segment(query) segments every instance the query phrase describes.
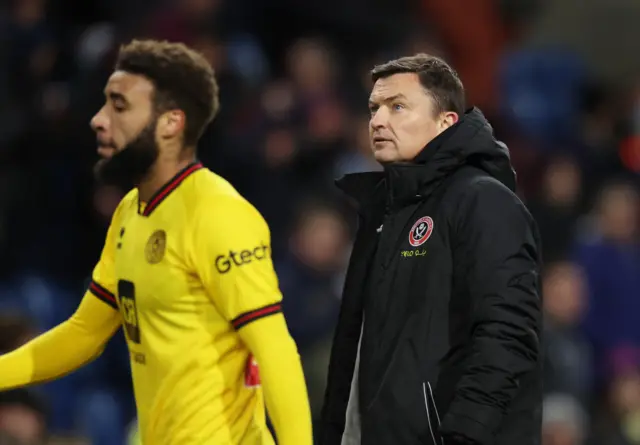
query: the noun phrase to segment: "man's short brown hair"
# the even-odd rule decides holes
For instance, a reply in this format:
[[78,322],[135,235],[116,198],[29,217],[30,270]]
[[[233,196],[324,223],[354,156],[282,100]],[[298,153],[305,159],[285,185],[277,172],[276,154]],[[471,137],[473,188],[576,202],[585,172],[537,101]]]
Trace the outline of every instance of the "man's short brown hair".
[[181,43],[173,43],[165,41],[145,40],[134,40],[120,48],[116,64],[116,69],[143,76],[149,79],[155,86],[154,104],[158,113],[178,108],[185,113],[186,121],[184,136],[185,147],[195,145],[209,123],[213,120],[219,109],[218,87],[212,67],[201,54]]
[[455,112],[461,116],[465,111],[466,105],[464,87],[456,71],[443,60],[435,56],[420,53],[415,55],[395,59],[380,65],[375,66],[371,72],[372,79],[374,83],[379,79],[402,73],[414,73],[418,75],[420,82],[433,98],[436,114],[447,111]]

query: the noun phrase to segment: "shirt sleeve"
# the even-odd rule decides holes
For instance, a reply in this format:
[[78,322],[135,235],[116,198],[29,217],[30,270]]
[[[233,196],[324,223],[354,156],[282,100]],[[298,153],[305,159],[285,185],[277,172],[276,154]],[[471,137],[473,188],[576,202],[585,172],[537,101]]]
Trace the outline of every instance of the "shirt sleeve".
[[105,243],[100,258],[93,271],[91,281],[87,290],[96,297],[114,309],[118,309],[116,297],[117,289],[117,282],[115,270],[115,252],[118,240],[122,230],[119,226],[119,221],[120,205],[114,213],[106,236]]
[[305,379],[300,359],[295,342],[290,335],[283,315],[278,315],[272,317],[264,318],[243,328],[239,333],[243,341],[249,348],[259,364],[268,413],[274,427],[279,445],[312,445],[313,439],[311,415]]
[[204,209],[195,219],[192,260],[193,266],[216,307],[237,330],[258,319],[282,312],[282,297],[272,262],[270,233],[267,223],[256,209],[246,201],[236,196],[224,196],[216,199],[216,210]]
[[87,292],[75,313],[67,320],[49,331],[45,332],[22,347],[10,353],[0,356],[0,391],[23,386],[46,382],[63,376],[77,369],[95,359],[103,350],[105,345],[120,326],[120,319],[119,314],[100,302],[92,295]]

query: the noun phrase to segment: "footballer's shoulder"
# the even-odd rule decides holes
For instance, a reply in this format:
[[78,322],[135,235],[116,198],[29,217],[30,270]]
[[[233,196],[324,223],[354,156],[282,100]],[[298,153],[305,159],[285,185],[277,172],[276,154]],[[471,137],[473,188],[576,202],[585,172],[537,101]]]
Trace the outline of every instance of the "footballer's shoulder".
[[247,215],[257,213],[255,208],[245,197],[241,195],[229,181],[217,174],[209,170],[205,170],[194,182],[195,192],[197,194],[196,205],[200,211],[207,213],[214,213],[218,215],[222,213],[227,215],[238,214],[242,214]]
[[137,203],[138,199],[138,189],[136,188],[132,188],[134,189],[129,190],[124,196],[121,201],[121,204],[128,205],[128,204]]
[[232,184],[224,178],[208,169],[204,168],[198,172],[198,175],[194,175],[193,187],[193,191],[201,197],[207,198],[216,195],[239,195],[239,194]]
[[138,205],[138,191],[136,187],[127,192],[124,196],[120,201],[114,212],[115,215],[118,215],[129,212],[130,210],[137,211]]
[[112,214],[111,221],[111,225],[120,225],[125,218],[128,213],[133,212],[137,212],[138,204],[138,193],[137,189],[132,189],[122,197]]
[[193,182],[193,189],[192,191],[195,195],[198,205],[209,208],[216,205],[216,203],[233,202],[237,200],[242,201],[246,200],[242,196],[231,183],[221,176],[207,169],[203,169],[202,173],[197,176]]

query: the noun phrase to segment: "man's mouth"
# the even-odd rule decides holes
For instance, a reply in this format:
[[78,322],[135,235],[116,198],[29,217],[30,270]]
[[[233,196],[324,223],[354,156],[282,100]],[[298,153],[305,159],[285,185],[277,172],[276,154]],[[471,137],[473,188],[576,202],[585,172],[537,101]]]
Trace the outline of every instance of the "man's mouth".
[[107,145],[99,145],[97,149],[98,154],[103,158],[110,158],[116,153],[116,149],[114,147]]

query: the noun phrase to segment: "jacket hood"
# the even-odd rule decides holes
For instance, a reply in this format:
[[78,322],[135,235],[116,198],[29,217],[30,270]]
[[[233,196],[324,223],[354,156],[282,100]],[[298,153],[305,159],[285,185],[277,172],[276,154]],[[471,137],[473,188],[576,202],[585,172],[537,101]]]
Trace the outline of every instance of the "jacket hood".
[[511,164],[509,150],[505,144],[495,139],[492,127],[478,108],[472,108],[464,114],[458,123],[442,133],[424,147],[412,164],[425,166],[436,175],[440,172],[447,173],[452,169],[456,169],[464,165],[471,165],[481,169],[491,176],[498,180],[514,192],[516,185],[516,175]]
[[338,186],[361,203],[384,178],[386,182],[386,188],[393,200],[401,200],[421,198],[429,193],[445,178],[463,166],[473,166],[482,170],[502,183],[512,191],[516,190],[516,175],[511,164],[508,148],[505,144],[495,139],[492,127],[478,108],[472,108],[466,112],[458,122],[429,142],[412,162],[393,163],[384,166],[384,173],[364,173],[347,175],[338,181]]

